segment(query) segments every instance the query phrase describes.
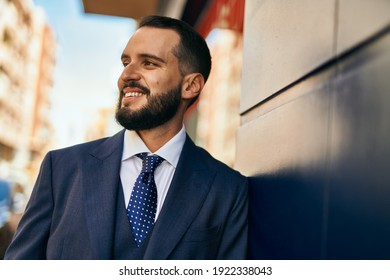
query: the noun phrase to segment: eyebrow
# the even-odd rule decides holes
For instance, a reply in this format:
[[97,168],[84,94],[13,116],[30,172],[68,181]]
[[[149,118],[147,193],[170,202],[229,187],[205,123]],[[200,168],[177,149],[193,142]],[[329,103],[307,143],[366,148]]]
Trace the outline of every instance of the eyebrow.
[[[151,54],[143,53],[139,55],[140,57],[144,58],[148,58],[156,60],[162,63],[166,63],[167,62],[163,59],[157,56]],[[130,56],[126,54],[122,54],[121,56],[121,60],[129,58]]]

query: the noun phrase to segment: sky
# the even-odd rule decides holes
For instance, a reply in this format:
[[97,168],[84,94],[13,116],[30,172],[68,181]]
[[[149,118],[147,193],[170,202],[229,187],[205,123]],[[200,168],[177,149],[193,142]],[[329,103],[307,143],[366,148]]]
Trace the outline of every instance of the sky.
[[58,148],[84,142],[86,130],[91,128],[96,118],[96,112],[98,108],[115,106],[117,102],[118,92],[116,84],[122,69],[120,55],[128,40],[135,30],[135,23],[132,19],[100,15],[85,14],[82,5],[82,0],[33,0],[34,4],[42,8],[46,14],[47,20],[54,32],[58,44],[56,52],[56,68],[53,76],[54,84],[50,94],[52,104],[51,113],[52,122],[55,130],[55,142],[52,148]]

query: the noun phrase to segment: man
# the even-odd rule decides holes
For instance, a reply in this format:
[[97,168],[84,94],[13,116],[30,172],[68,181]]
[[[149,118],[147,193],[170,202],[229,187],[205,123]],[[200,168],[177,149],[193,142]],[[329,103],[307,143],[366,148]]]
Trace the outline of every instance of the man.
[[111,137],[48,153],[42,164],[41,170],[25,213],[6,255],[7,259],[243,259],[246,255],[247,227],[247,180],[237,172],[212,158],[207,152],[196,146],[186,134],[183,125],[183,117],[187,109],[199,95],[208,77],[211,65],[209,50],[203,38],[185,23],[171,18],[152,16],[144,19],[135,33],[130,39],[122,54],[123,72],[118,80],[119,98],[116,119],[126,129]]

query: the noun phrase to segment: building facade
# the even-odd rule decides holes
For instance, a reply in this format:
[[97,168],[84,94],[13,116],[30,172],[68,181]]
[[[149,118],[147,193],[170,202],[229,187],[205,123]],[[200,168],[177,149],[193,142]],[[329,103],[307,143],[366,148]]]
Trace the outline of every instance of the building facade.
[[390,203],[390,150],[389,146],[390,138],[390,1],[384,0],[367,1],[363,0],[290,1],[273,0],[269,1],[246,1],[245,16],[242,88],[240,109],[241,123],[238,133],[236,167],[250,178],[250,258],[259,259],[390,259]]

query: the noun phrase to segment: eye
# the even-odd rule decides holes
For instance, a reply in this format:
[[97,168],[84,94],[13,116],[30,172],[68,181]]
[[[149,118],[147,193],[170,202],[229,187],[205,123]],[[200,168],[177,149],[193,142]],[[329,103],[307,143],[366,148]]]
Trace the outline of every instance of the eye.
[[122,63],[123,67],[126,67],[129,63],[124,61]]
[[149,60],[145,60],[143,63],[145,66],[150,67],[156,67],[159,65]]

